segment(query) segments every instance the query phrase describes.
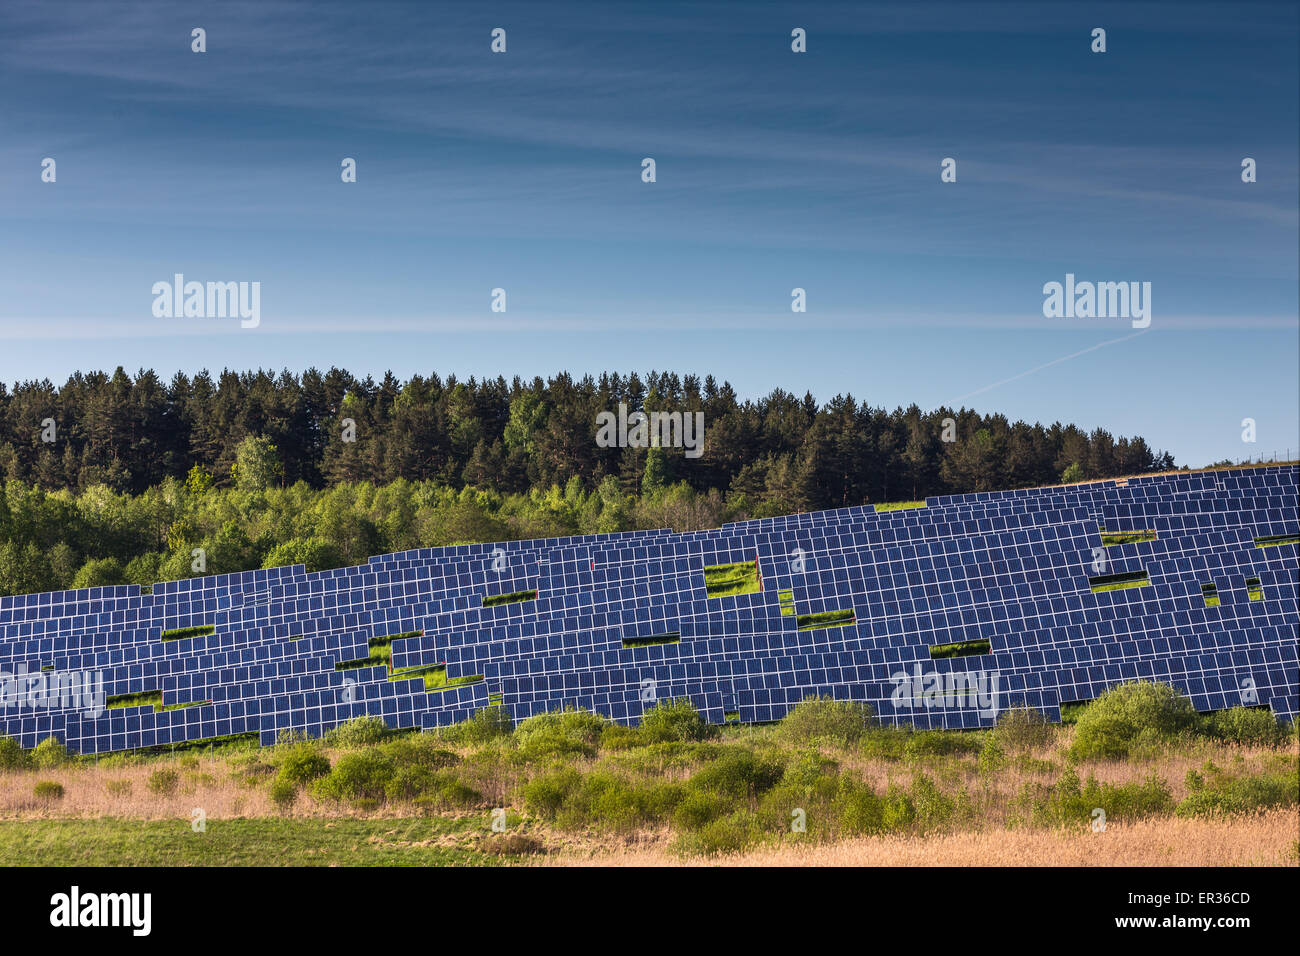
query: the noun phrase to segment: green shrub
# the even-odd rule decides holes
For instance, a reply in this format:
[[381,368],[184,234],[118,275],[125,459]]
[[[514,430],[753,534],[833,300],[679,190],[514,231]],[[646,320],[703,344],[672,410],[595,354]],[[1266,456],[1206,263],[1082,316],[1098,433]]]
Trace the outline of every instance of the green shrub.
[[912,799],[902,788],[895,784],[891,784],[883,798],[882,815],[882,828],[889,832],[908,830],[914,827],[917,817],[916,807]]
[[640,728],[612,723],[607,727],[600,740],[600,748],[609,751],[627,750],[645,745],[646,741],[640,732]]
[[1007,755],[995,736],[991,735],[986,738],[977,760],[977,766],[980,773],[986,775],[992,775],[1007,765]]
[[519,748],[531,759],[547,756],[560,756],[571,755],[594,756],[603,734],[611,724],[607,719],[589,711],[569,707],[562,710],[537,715],[522,721],[514,731],[514,738]]
[[1015,754],[1026,753],[1036,749],[1048,746],[1054,738],[1054,728],[1046,715],[1039,711],[1031,708],[1014,708],[1001,713],[990,736],[1004,752]]
[[312,786],[316,794],[327,799],[383,802],[397,772],[397,768],[391,757],[374,749],[366,749],[349,752],[340,757],[329,774],[318,779]]
[[1202,732],[1223,742],[1249,746],[1275,746],[1284,742],[1289,734],[1269,709],[1236,707],[1203,716],[1201,720]]
[[563,767],[531,779],[522,789],[525,808],[542,818],[553,821],[563,829],[574,830],[594,829],[626,833],[641,826],[666,821],[684,794],[678,784],[660,782],[642,783],[602,770],[595,770],[584,775],[569,767]]
[[612,761],[621,767],[638,773],[659,775],[669,770],[692,768],[715,759],[725,751],[715,743],[678,742],[645,744],[619,754]]
[[417,804],[439,810],[452,810],[482,807],[485,802],[484,795],[458,778],[454,774],[444,772],[434,776],[424,791],[414,799]]
[[398,765],[384,785],[384,794],[389,801],[411,800],[423,807],[441,809],[453,809],[473,807],[483,805],[483,795],[477,790],[460,780],[454,772],[439,770],[427,765]]
[[6,736],[0,736],[0,770],[16,770],[28,768],[32,765],[31,755],[21,748],[18,742]]
[[1208,762],[1203,768],[1204,774],[1193,770],[1188,772],[1186,781],[1189,793],[1177,807],[1177,815],[1187,817],[1208,817],[1232,814],[1240,814],[1277,807],[1296,806],[1300,803],[1300,779],[1294,769],[1232,777]]
[[565,767],[534,778],[526,783],[522,789],[524,803],[529,812],[547,820],[555,820],[571,794],[577,788],[582,776],[573,768]]
[[739,852],[761,842],[766,835],[756,814],[747,810],[740,810],[711,821],[696,831],[690,831],[680,834],[674,842],[674,849],[684,855],[714,856],[719,854]]
[[441,728],[436,732],[442,740],[457,745],[471,746],[486,744],[496,739],[509,736],[513,731],[513,722],[508,710],[501,706],[493,705],[477,711],[468,719],[448,727]]
[[352,719],[325,733],[321,739],[329,746],[344,748],[355,748],[375,744],[391,736],[391,730],[381,717],[363,716]]
[[409,734],[396,737],[380,745],[380,751],[400,766],[410,766],[423,768],[429,770],[437,770],[452,766],[458,763],[460,759],[455,753],[440,746],[441,741],[432,735],[416,734]]
[[849,746],[856,743],[873,723],[874,714],[870,706],[863,703],[836,700],[830,697],[808,696],[788,712],[779,725],[779,735],[796,744],[829,744],[839,746]]
[[649,743],[676,741],[701,741],[715,738],[719,730],[705,721],[688,699],[680,698],[658,703],[644,712],[640,726],[642,738]]
[[759,756],[748,748],[736,747],[727,749],[715,759],[695,773],[688,781],[688,788],[693,791],[713,793],[729,799],[750,799],[758,796],[770,789],[782,778],[784,766],[776,760]]
[[56,738],[52,736],[39,742],[31,753],[32,762],[39,769],[48,769],[64,765],[70,762],[72,758],[63,743]]
[[329,760],[316,746],[305,743],[297,743],[286,748],[278,755],[279,761],[278,781],[285,783],[296,789],[330,772],[331,766]]
[[914,777],[910,794],[911,803],[915,813],[915,825],[919,832],[932,832],[945,829],[949,826],[953,819],[956,807],[955,801],[940,790],[930,778],[923,774],[918,774]]
[[798,753],[788,762],[782,775],[782,782],[790,786],[809,788],[814,787],[825,778],[837,776],[838,763],[834,760],[825,757],[815,750],[806,750]]
[[164,796],[173,794],[177,788],[179,781],[179,775],[177,771],[167,768],[154,770],[149,776],[147,782],[148,789],[153,793]]
[[1194,725],[1196,716],[1189,700],[1169,685],[1145,681],[1118,685],[1084,708],[1077,719],[1075,737],[1069,753],[1076,759],[1125,758],[1136,743],[1140,743],[1149,748],[1153,742],[1171,740]]
[[105,781],[105,790],[109,795],[117,797],[123,797],[129,795],[132,791],[132,780],[123,778]]
[[675,807],[672,817],[672,824],[676,830],[697,830],[723,815],[728,809],[728,802],[716,794],[702,791],[693,791],[687,793]]
[[33,788],[33,795],[39,800],[52,803],[62,799],[65,794],[65,790],[63,786],[57,782],[53,781],[38,781]]
[[862,836],[880,833],[885,827],[885,802],[873,791],[864,785],[842,787],[834,802],[837,826],[845,836]]
[[1065,826],[1092,822],[1095,809],[1102,809],[1107,820],[1133,820],[1166,813],[1173,807],[1172,795],[1165,782],[1153,774],[1141,783],[1115,784],[1100,784],[1092,776],[1082,785],[1074,768],[1067,768],[1054,786],[1048,787],[1027,784],[1017,802],[1032,822],[1041,825]]
[[271,784],[269,788],[269,796],[276,807],[282,810],[286,810],[296,802],[299,787],[293,782],[278,776]]
[[859,743],[859,752],[865,757],[874,759],[916,761],[952,756],[977,755],[983,745],[984,735],[977,732],[940,730],[917,730],[909,726],[898,727],[882,726],[873,728],[863,736]]

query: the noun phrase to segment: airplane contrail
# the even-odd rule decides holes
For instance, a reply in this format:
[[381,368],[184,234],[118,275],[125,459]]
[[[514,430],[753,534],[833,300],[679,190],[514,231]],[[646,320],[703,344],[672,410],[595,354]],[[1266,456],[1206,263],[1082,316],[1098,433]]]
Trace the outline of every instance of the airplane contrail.
[[1042,370],[1096,350],[1132,339],[1145,334],[1152,330],[1148,328],[1132,334],[1097,344],[1056,359],[981,388],[952,400],[947,405],[952,406],[969,398],[1005,384],[1036,373]]

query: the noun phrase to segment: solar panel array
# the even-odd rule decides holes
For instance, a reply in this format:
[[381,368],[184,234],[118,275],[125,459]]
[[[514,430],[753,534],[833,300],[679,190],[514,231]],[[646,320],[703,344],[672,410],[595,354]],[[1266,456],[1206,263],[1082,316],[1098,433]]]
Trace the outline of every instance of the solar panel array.
[[[28,747],[54,735],[75,752],[100,753],[252,733],[271,744],[287,729],[315,736],[356,716],[378,715],[394,728],[432,728],[458,721],[489,705],[503,706],[516,720],[565,706],[583,707],[630,724],[658,700],[688,697],[712,723],[774,721],[810,693],[869,703],[885,722],[952,728],[988,727],[1009,706],[1031,706],[1059,720],[1061,704],[1089,700],[1123,680],[1152,679],[1178,686],[1201,712],[1252,704],[1293,720],[1297,711],[1297,544],[1258,541],[1297,535],[1297,468],[1290,466],[1144,477],[1079,485],[929,498],[923,507],[877,512],[870,506],[741,522],[693,534],[664,530],[413,550],[373,558],[364,565],[310,574],[299,566],[165,582],[0,598],[0,672],[12,676],[0,731]],[[106,698],[157,693],[161,705],[87,707],[84,698],[49,696],[37,706],[15,700],[14,688],[55,685],[89,671],[101,677]],[[756,561],[759,590],[712,598],[705,587],[705,567]],[[359,666],[374,639],[391,638],[390,666]],[[209,631],[171,640],[163,632],[188,628]],[[445,674],[443,687],[425,687],[425,672]],[[1116,580],[1140,586],[1095,590]],[[851,623],[816,617],[851,613]],[[408,679],[392,671],[425,668]],[[1102,530],[1129,536],[1103,541]]]

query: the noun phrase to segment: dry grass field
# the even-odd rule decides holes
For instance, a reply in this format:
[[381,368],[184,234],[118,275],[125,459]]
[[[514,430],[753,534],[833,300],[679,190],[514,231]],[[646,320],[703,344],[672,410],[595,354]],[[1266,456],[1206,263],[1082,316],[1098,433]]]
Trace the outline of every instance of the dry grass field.
[[1001,829],[919,836],[888,836],[851,839],[828,845],[793,846],[788,844],[713,857],[683,857],[668,851],[667,844],[589,851],[576,848],[538,859],[538,866],[679,866],[684,865],[858,867],[917,866],[1033,866],[1100,867],[1123,866],[1297,866],[1296,842],[1300,828],[1300,818],[1294,810],[1275,810],[1220,820],[1152,819],[1109,825],[1104,833],[1093,833],[1089,828],[1038,830]]
[[[391,734],[377,721],[359,724],[321,742],[291,741],[267,749],[238,744],[202,751],[95,758],[0,749],[0,865],[70,862],[109,865],[245,865],[249,864],[662,866],[673,865],[811,866],[1300,866],[1300,762],[1295,735],[1256,711],[1215,723],[1192,715],[1175,734],[1135,730],[1122,744],[1097,737],[1085,716],[1075,726],[1048,725],[1032,714],[984,732],[917,731],[879,726],[857,705],[813,699],[775,726],[709,728],[687,704],[666,705],[639,728],[618,727],[583,711],[542,716],[515,727],[487,720],[439,734]],[[1147,685],[1134,695],[1140,706],[1179,707],[1176,697]]]

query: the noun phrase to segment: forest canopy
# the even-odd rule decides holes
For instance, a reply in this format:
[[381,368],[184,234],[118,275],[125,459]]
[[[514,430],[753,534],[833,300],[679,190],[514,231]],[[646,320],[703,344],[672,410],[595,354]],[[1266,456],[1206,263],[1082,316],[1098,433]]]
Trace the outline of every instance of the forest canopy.
[[[151,370],[130,376],[121,370],[75,374],[60,388],[45,380],[0,388],[0,593],[154,581],[300,562],[314,569],[364,562],[371,554],[452,543],[662,527],[692,530],[742,518],[1168,470],[1174,462],[1141,439],[1054,423],[1045,427],[963,409],[877,408],[843,395],[825,402],[777,389],[760,400],[741,401],[725,381],[666,373],[459,381],[454,377],[359,379],[343,370],[177,374],[166,384]],[[595,440],[597,415],[623,403],[632,410],[704,413],[703,453],[690,458],[679,448],[600,447]],[[204,553],[203,571],[194,568],[195,548]]]

